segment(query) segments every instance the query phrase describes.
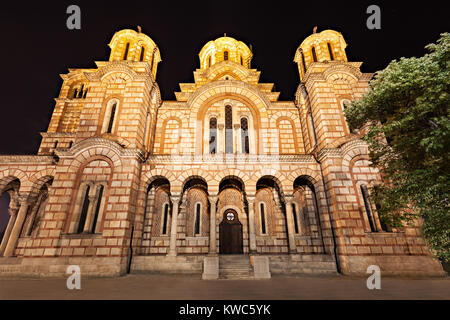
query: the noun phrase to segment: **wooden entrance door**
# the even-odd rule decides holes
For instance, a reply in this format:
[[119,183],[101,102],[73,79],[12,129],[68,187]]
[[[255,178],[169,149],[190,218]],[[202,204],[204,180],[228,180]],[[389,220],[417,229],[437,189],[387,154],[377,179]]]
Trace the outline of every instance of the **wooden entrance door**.
[[243,253],[243,246],[242,225],[239,220],[238,215],[234,209],[229,209],[224,212],[223,219],[219,226],[219,232],[220,254],[238,254]]

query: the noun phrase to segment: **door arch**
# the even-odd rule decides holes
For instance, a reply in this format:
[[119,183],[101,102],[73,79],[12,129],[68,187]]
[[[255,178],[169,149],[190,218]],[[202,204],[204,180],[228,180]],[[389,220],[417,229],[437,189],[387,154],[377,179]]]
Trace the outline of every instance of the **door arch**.
[[239,220],[239,217],[237,213],[234,209],[226,209],[223,214],[223,219],[219,226],[219,240],[220,248],[219,252],[222,254],[243,254],[243,231],[242,224]]

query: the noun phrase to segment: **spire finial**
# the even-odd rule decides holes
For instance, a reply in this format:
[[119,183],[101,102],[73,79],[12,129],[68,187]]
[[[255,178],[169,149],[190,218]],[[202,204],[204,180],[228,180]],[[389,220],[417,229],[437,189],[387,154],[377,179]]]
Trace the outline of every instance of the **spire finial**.
[[314,35],[317,31],[317,27],[316,25],[313,29],[313,33]]
[[142,30],[140,26],[138,24],[137,29],[138,29],[138,33],[141,33]]
[[224,37],[226,37],[226,33],[224,33]]

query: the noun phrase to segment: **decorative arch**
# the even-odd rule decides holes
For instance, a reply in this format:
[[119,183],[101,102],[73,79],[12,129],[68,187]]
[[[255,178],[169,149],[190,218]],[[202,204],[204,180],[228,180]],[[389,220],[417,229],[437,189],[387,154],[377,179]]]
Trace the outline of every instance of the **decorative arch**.
[[192,179],[195,178],[202,180],[208,186],[209,182],[213,180],[214,180],[212,175],[207,171],[204,170],[200,168],[189,168],[191,169],[183,170],[182,173],[177,177],[177,181],[179,182],[183,189],[187,182]]
[[3,192],[4,188],[12,181],[16,180],[16,179],[20,181],[20,186],[19,190],[23,189],[23,185],[27,183],[28,181],[28,176],[22,170],[13,168],[11,169],[11,168],[0,172],[0,192]]
[[358,139],[354,139],[344,144],[340,147],[342,154],[342,167],[346,169],[347,171],[350,168],[352,160],[353,159],[358,156],[368,156],[368,146],[366,142],[362,140]]
[[164,154],[165,145],[166,141],[166,137],[167,125],[169,121],[174,121],[177,123],[178,127],[177,129],[178,133],[178,140],[175,144],[179,146],[182,139],[182,124],[181,119],[175,116],[170,116],[172,117],[165,118],[162,124],[161,139],[160,138],[161,143],[160,148],[160,154]]
[[226,179],[231,178],[237,179],[242,185],[244,189],[243,191],[247,190],[248,183],[246,186],[246,184],[250,179],[248,175],[238,169],[231,168],[226,170],[221,171],[216,175],[215,179],[219,181],[219,184]]
[[118,167],[122,166],[122,162],[121,157],[127,155],[126,150],[117,143],[113,141],[107,139],[96,137],[86,139],[74,144],[70,150],[60,151],[56,152],[58,156],[63,157],[74,157],[77,161],[72,162],[73,163],[68,170],[72,172],[77,171],[80,165],[85,162],[92,157],[96,156],[103,157],[108,160],[112,162],[114,167]]
[[323,73],[323,75],[326,81],[329,82],[343,81],[349,83],[354,83],[358,81],[362,75],[361,71],[355,67],[347,64],[336,64],[326,69]]
[[175,183],[175,186],[178,179],[174,174],[173,171],[170,171],[164,168],[155,168],[143,174],[141,181],[143,190],[147,190],[149,185],[154,181],[157,179],[161,178],[165,179],[169,181],[171,188]]
[[278,141],[279,147],[279,154],[285,154],[285,152],[282,152],[282,148],[283,144],[281,141],[282,136],[281,138],[280,123],[282,121],[288,121],[291,127],[291,133],[293,138],[294,148],[294,153],[297,154],[299,153],[298,147],[299,143],[298,142],[296,129],[294,121],[290,118],[286,116],[282,116],[277,118],[276,122],[276,126],[279,130],[279,137]]
[[280,191],[281,196],[282,195],[284,194],[284,190],[290,190],[288,189],[290,188],[286,189],[286,184],[285,182],[287,178],[278,170],[274,168],[264,168],[263,170],[257,171],[252,175],[251,179],[247,185],[248,185],[249,190],[254,190],[256,193],[257,185],[257,184],[261,179],[266,178],[272,179],[277,185]]
[[205,115],[210,106],[216,102],[230,97],[234,100],[242,102],[250,111],[253,119],[256,144],[256,153],[260,153],[262,149],[262,143],[261,134],[262,126],[261,117],[267,115],[267,110],[270,104],[266,97],[262,96],[255,88],[243,82],[232,80],[225,80],[212,82],[198,89],[189,99],[187,105],[190,107],[189,124],[191,128],[195,128],[195,149],[197,154],[204,153],[203,147],[204,127]]
[[44,184],[54,178],[55,172],[55,168],[48,168],[40,171],[31,176],[29,180],[32,184],[32,187],[31,192],[32,194],[37,195]]
[[315,188],[317,193],[319,190],[320,185],[321,187],[321,180],[320,173],[315,171],[308,168],[301,168],[296,170],[289,172],[291,173],[287,176],[286,183],[284,184],[288,185],[289,190],[293,190],[295,180],[299,177],[303,177],[307,179]]

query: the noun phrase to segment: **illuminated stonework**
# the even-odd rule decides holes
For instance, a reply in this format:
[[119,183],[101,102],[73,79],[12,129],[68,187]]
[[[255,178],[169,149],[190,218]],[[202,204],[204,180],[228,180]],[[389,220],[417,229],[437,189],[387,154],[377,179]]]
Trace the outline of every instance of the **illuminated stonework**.
[[247,45],[230,37],[225,36],[217,39],[213,41],[209,41],[202,49],[199,54],[200,60],[200,65],[201,69],[205,69],[209,68],[218,63],[222,61],[231,61],[243,66],[246,68],[250,68],[250,65],[252,57],[253,56],[251,50],[247,46]]
[[[131,271],[203,274],[204,279],[226,278],[238,275],[252,278],[268,278],[273,273],[364,274],[369,265],[380,265],[383,274],[444,275],[439,263],[432,259],[421,233],[420,220],[414,226],[395,231],[382,224],[370,199],[370,186],[381,182],[379,171],[370,166],[367,145],[361,138],[365,130],[350,132],[343,114],[346,102],[361,98],[368,89],[368,82],[373,75],[360,72],[360,62],[348,62],[345,53],[346,44],[340,32],[326,30],[309,36],[294,54],[301,81],[293,101],[278,101],[279,93],[273,91],[273,83],[259,83],[260,72],[251,68],[252,52],[244,43],[229,37],[222,37],[207,43],[200,52],[200,68],[194,71],[194,83],[182,83],[174,101],[163,101],[156,81],[157,67],[162,58],[157,46],[145,33],[128,29],[117,32],[110,41],[111,55],[109,61],[96,62],[96,69],[71,69],[62,76],[63,82],[47,131],[42,133],[42,141],[37,156],[0,156],[0,191],[10,194],[10,220],[0,247],[0,275],[64,275],[68,264],[79,265],[83,275],[119,275]],[[226,257],[227,253],[243,254],[239,257]]]

